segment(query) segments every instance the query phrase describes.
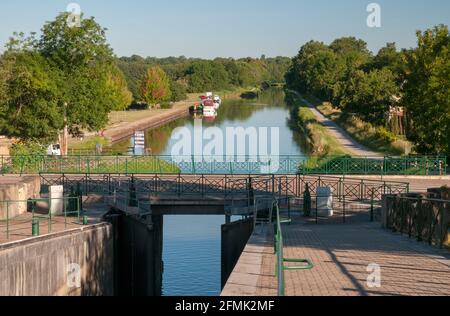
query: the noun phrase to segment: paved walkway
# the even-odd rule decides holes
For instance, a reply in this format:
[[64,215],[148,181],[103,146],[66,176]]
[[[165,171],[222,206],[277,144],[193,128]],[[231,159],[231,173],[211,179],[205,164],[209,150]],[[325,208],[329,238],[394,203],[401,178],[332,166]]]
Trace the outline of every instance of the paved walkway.
[[335,123],[318,111],[314,105],[304,98],[299,94],[297,92],[293,91],[300,99],[301,101],[309,107],[316,117],[317,121],[326,127],[331,135],[336,138],[338,142],[342,144],[345,149],[354,156],[373,157],[382,157],[384,154],[377,152],[371,150],[355,141],[352,137]]
[[[433,248],[406,237],[394,234],[379,227],[380,224],[361,223],[343,224],[312,224],[299,219],[292,224],[284,226],[285,258],[307,258],[313,261],[315,268],[309,271],[286,271],[286,296],[391,296],[450,295],[450,252]],[[277,294],[277,280],[274,275],[275,267],[275,257],[273,253],[272,243],[269,236],[264,241],[250,242],[230,280],[231,284],[225,288],[223,296],[238,295],[272,296]],[[369,264],[378,264],[381,268],[381,288],[370,288],[367,284],[368,273],[367,269]],[[245,275],[245,262],[255,263],[255,260],[259,262],[257,272],[255,268]]]

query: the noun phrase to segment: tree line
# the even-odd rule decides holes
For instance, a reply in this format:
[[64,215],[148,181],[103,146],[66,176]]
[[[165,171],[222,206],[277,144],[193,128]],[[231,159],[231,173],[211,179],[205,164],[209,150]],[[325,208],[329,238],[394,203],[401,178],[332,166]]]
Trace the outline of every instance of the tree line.
[[297,56],[293,58],[292,65],[286,74],[286,86],[301,93],[313,95],[324,101],[328,101],[347,114],[355,115],[367,122],[384,126],[390,118],[389,113],[392,107],[403,108],[407,123],[406,131],[407,138],[415,144],[417,152],[423,154],[446,154],[450,156],[450,36],[448,26],[440,25],[431,29],[417,32],[418,44],[416,48],[397,50],[395,43],[389,43],[375,55],[368,50],[367,43],[362,40],[351,37],[338,38],[328,45],[322,42],[311,41],[302,46]]
[[185,98],[186,93],[192,93],[208,91],[218,91],[242,87],[251,87],[258,86],[265,82],[284,82],[284,76],[291,63],[291,59],[287,57],[266,58],[264,55],[259,58],[244,58],[240,59],[226,58],[217,58],[213,60],[209,60],[194,58],[187,58],[183,56],[177,57],[160,58],[150,57],[144,58],[138,55],[134,55],[130,57],[123,57],[118,59],[118,65],[124,74],[131,92],[135,100],[142,100],[141,89],[141,83],[147,75],[147,71],[149,67],[156,67],[161,68],[166,75],[169,82],[171,93],[171,101],[178,101]]

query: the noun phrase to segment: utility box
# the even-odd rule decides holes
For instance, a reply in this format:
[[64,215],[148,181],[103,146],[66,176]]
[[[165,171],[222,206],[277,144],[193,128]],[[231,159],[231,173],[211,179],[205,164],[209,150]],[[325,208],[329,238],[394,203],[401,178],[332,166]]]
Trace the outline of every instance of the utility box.
[[64,211],[64,187],[62,186],[50,186],[49,190],[50,198],[50,213],[53,215],[62,215]]
[[334,215],[333,206],[333,189],[329,187],[318,187],[317,190],[317,215],[321,217],[331,217]]

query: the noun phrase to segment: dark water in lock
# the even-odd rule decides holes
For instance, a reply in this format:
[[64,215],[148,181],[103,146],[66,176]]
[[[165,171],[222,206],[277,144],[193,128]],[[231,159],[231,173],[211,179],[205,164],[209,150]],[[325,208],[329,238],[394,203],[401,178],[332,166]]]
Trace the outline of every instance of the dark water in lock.
[[225,221],[225,216],[212,216],[208,215],[200,216],[189,216],[180,215],[176,216],[164,216],[164,221],[163,258],[164,264],[163,287],[163,295],[168,296],[216,296],[220,294],[221,288],[221,226]]

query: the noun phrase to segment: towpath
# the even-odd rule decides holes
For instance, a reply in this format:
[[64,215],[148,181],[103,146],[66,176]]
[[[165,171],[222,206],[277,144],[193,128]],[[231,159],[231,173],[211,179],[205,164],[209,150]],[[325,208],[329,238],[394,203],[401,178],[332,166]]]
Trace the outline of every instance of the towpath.
[[381,157],[384,155],[382,153],[373,151],[362,145],[356,141],[346,132],[334,122],[320,113],[314,105],[299,94],[295,91],[290,91],[295,94],[296,94],[301,101],[302,102],[309,107],[314,114],[318,122],[325,126],[330,134],[344,147],[344,149],[354,156],[369,157]]

